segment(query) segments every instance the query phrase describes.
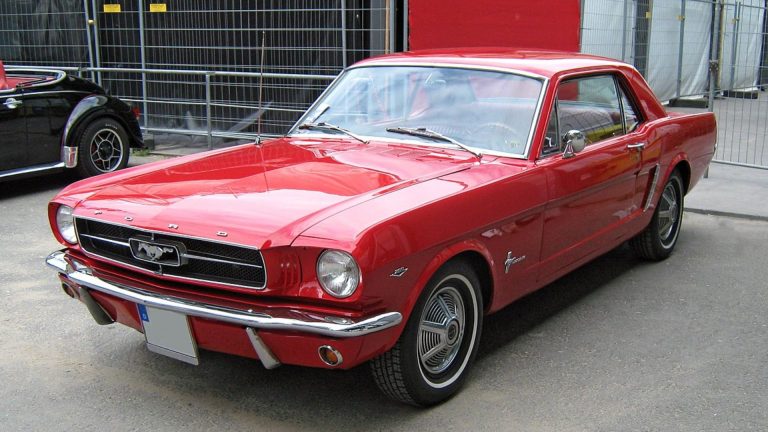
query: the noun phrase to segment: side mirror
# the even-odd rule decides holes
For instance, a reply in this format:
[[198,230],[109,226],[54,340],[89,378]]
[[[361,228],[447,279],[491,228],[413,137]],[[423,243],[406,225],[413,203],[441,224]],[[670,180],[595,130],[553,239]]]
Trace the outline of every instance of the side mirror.
[[570,130],[563,136],[563,140],[565,143],[565,149],[563,153],[563,158],[571,158],[577,153],[581,152],[585,148],[586,144],[586,138],[584,133],[578,130]]

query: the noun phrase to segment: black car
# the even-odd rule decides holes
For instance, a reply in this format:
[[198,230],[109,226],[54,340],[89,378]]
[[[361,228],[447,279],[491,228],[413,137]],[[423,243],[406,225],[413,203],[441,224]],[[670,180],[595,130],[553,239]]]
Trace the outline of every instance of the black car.
[[57,70],[4,68],[0,61],[0,181],[61,170],[68,168],[75,169],[80,176],[86,177],[121,169],[127,165],[131,149],[144,147],[137,118],[139,113],[124,102],[107,94],[103,89],[94,83]]

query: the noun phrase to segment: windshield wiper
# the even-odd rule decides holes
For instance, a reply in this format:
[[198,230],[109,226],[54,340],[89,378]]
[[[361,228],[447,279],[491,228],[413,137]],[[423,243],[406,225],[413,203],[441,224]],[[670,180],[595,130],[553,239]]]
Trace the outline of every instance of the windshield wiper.
[[356,134],[348,130],[335,125],[324,122],[314,123],[304,123],[298,126],[298,129],[305,130],[313,129],[322,130],[327,130],[340,132],[345,134],[365,144],[368,144],[368,141],[362,138]]
[[478,160],[482,160],[482,154],[473,150],[464,144],[452,138],[435,131],[422,127],[417,128],[396,127],[385,129],[390,132],[415,136],[427,138],[450,143],[455,145],[468,152],[474,155]]

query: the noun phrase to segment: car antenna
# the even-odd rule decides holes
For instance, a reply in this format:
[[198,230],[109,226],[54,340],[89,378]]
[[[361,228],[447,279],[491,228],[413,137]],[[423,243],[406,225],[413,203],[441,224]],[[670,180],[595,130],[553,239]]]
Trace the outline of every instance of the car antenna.
[[261,144],[262,136],[262,117],[265,112],[262,105],[263,99],[263,82],[264,68],[265,48],[266,32],[262,31],[261,52],[260,65],[259,86],[258,84],[259,92],[259,97],[258,101],[259,111],[259,115],[257,119],[257,140],[256,144],[259,145]]

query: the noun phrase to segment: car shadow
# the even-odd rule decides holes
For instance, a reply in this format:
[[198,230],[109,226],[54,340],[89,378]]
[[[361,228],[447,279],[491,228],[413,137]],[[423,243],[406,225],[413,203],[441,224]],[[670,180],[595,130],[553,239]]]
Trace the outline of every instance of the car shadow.
[[26,178],[4,181],[0,181],[0,199],[14,198],[20,196],[29,195],[41,192],[53,190],[59,190],[76,180],[73,174],[68,172],[61,172],[59,173],[49,174]]

